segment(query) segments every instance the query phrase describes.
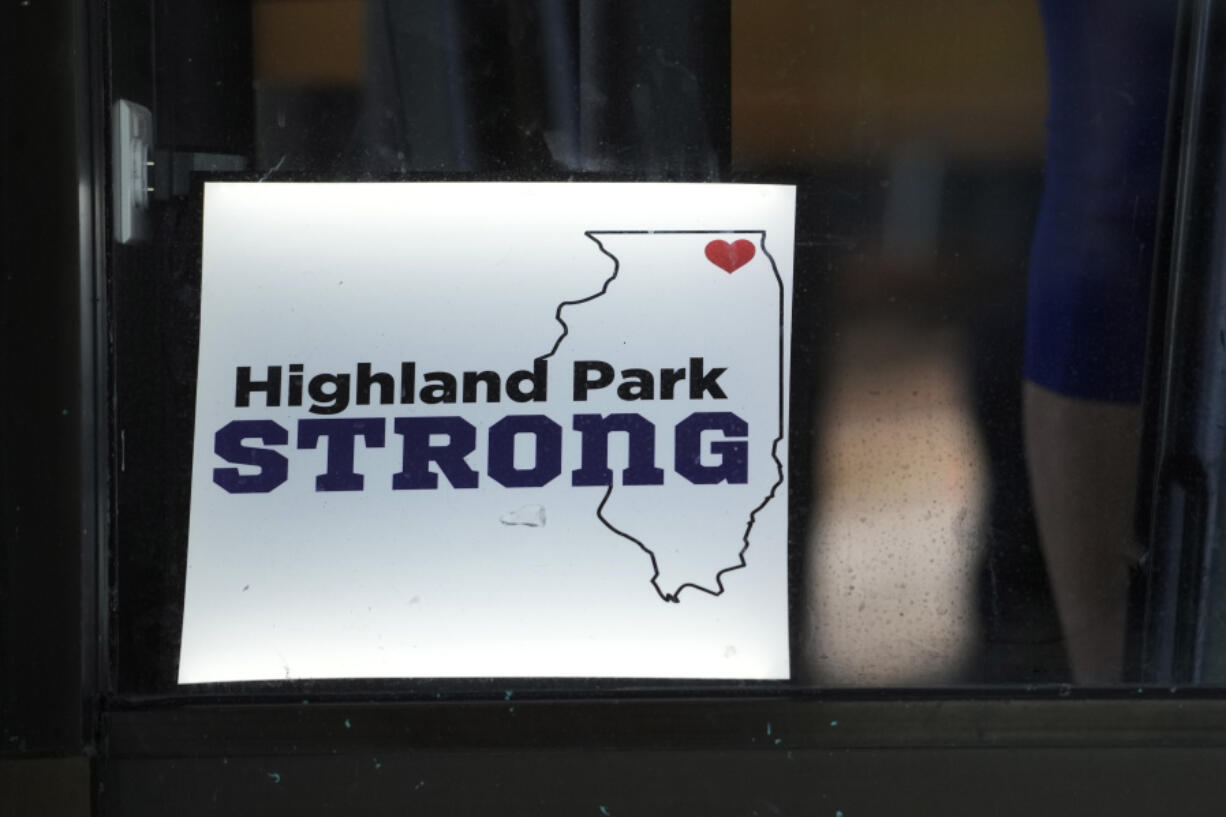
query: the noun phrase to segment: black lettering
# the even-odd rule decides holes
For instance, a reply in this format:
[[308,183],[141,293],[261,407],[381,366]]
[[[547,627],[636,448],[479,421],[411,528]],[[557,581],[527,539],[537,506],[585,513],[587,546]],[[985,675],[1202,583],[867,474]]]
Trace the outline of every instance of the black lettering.
[[677,368],[675,369],[662,369],[660,372],[661,399],[673,399],[675,386],[686,378],[686,373],[684,368]]
[[725,372],[727,368],[713,368],[708,373],[705,369],[703,357],[690,358],[689,397],[693,400],[703,399],[704,393],[709,391],[714,399],[726,399],[726,395],[716,381]]
[[471,372],[467,371],[463,373],[463,402],[472,403],[477,401],[477,383],[485,384],[485,401],[491,403],[500,402],[501,380],[500,376],[492,371]]
[[[547,379],[548,363],[545,358],[538,358],[534,362],[532,371],[520,370],[513,373],[507,378],[506,385],[507,397],[516,402],[544,402],[547,398]],[[532,387],[526,391],[521,387],[526,382]]]
[[350,378],[348,374],[320,374],[311,378],[308,387],[308,392],[314,404],[309,409],[310,413],[321,414],[336,414],[345,410],[348,406],[350,393]]
[[[575,361],[573,369],[573,399],[577,401],[586,401],[589,390],[604,388],[613,382],[615,371],[610,364],[600,361]],[[588,378],[588,372],[595,372],[597,376],[594,380]]]
[[415,397],[415,362],[402,362],[401,367],[401,391],[400,402],[403,404],[413,404]]
[[371,401],[371,385],[379,385],[380,404],[392,404],[394,397],[394,381],[391,374],[384,372],[376,372],[372,374],[372,367],[370,363],[359,363],[357,368],[356,403],[360,405],[368,405]]
[[431,404],[448,403],[456,403],[457,382],[454,376],[446,372],[429,372],[423,376],[428,385],[423,386],[420,396],[423,402]]
[[251,392],[264,392],[266,397],[266,406],[279,406],[281,393],[281,366],[268,366],[266,380],[262,381],[252,381],[251,376],[251,367],[243,366],[237,368],[236,379],[236,394],[235,403],[236,407],[249,407]]
[[288,396],[288,405],[293,406],[301,406],[303,402],[303,364],[290,364],[288,368],[289,373]]
[[654,377],[650,371],[643,369],[626,369],[621,371],[623,382],[618,386],[617,393],[620,399],[628,401],[639,400],[654,400]]

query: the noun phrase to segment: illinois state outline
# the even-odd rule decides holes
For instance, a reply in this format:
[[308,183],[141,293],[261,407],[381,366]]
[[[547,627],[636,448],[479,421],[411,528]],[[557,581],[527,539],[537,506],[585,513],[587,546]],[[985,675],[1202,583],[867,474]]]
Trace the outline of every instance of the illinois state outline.
[[[574,413],[613,414],[646,409],[656,426],[654,460],[665,476],[663,485],[624,484],[622,471],[628,464],[627,434],[615,432],[609,435],[608,461],[613,483],[600,490],[596,513],[607,528],[640,548],[650,561],[652,583],[662,600],[676,602],[686,588],[714,595],[724,593],[726,575],[749,564],[756,515],[780,494],[784,478],[780,447],[785,444],[784,286],[763,230],[590,231],[586,234],[610,261],[611,271],[599,292],[560,304],[556,316],[562,328],[554,348],[545,354],[557,372],[574,373],[576,361],[605,361],[618,373],[612,384],[573,401]],[[678,473],[676,426],[694,413],[731,413],[744,424],[731,434],[711,429],[700,434],[698,466],[718,470],[726,457],[746,457],[745,481],[697,485]],[[620,397],[616,387],[630,368],[652,372],[652,391],[634,387]],[[686,379],[676,383],[672,399],[664,399],[660,370],[686,369]],[[718,388],[691,390],[698,358],[705,374],[721,368],[714,381]]]

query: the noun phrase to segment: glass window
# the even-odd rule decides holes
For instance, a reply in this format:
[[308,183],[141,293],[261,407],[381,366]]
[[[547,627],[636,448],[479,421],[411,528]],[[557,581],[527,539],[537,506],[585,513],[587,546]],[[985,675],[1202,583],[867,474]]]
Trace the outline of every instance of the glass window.
[[[1141,410],[1166,373],[1144,364],[1163,339],[1148,330],[1175,38],[1175,5],[1157,0],[1055,2],[771,0],[767,2],[398,3],[369,0],[255,0],[251,4],[153,6],[155,22],[117,7],[111,15],[112,96],[149,106],[155,126],[149,239],[112,246],[110,288],[114,414],[111,660],[115,688],[123,694],[212,693],[239,687],[176,687],[184,595],[199,324],[204,180],[282,181],[567,180],[781,183],[797,186],[787,479],[791,687],[930,687],[992,684],[1121,683],[1139,678],[1149,538],[1134,522],[1152,499],[1153,414]],[[498,686],[479,680],[434,684],[298,679],[293,689],[391,689],[410,695]],[[625,688],[625,683],[538,681],[548,689]],[[681,680],[628,685],[692,689]]]

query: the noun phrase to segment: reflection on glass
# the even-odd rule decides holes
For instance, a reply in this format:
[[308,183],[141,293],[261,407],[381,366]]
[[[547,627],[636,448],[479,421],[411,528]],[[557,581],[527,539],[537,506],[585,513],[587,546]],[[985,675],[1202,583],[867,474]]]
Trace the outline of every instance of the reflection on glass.
[[734,160],[745,169],[789,170],[809,178],[815,201],[797,235],[810,242],[810,269],[797,268],[798,292],[806,274],[816,292],[798,304],[797,327],[809,321],[816,354],[806,375],[816,381],[813,495],[807,542],[802,679],[818,684],[916,684],[1058,680],[1067,673],[1031,510],[1022,442],[1020,379],[1024,323],[1025,266],[1041,177],[1044,70],[1038,7],[1018,2],[881,3],[868,6],[837,2],[801,3],[782,0],[766,6],[734,3],[733,119]]
[[823,437],[816,468],[815,522],[808,543],[816,555],[806,580],[810,589],[811,643],[807,647],[812,677],[816,682],[861,685],[947,683],[957,679],[971,657],[979,630],[971,595],[985,493],[986,470],[982,445],[970,413],[966,377],[959,354],[966,335],[944,327],[903,327],[888,318],[858,321],[846,332],[834,357],[820,432]]

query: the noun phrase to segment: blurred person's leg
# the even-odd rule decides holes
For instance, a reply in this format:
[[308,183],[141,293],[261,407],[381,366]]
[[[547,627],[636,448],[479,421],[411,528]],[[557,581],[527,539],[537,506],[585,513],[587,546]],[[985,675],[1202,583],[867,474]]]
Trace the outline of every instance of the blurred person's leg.
[[[1047,683],[1067,680],[1071,674],[1041,544],[1024,445],[1023,384],[1016,375],[1022,365],[1025,329],[1025,282],[1003,273],[994,282],[994,294],[974,311],[969,327],[969,366],[972,401],[987,460],[988,494],[980,536],[982,555],[977,578],[977,608],[981,628],[980,651],[970,677],[985,683]],[[1025,235],[1016,240],[1025,243],[1034,234],[1032,224],[1020,226]]]
[[1137,552],[1132,526],[1140,423],[1139,405],[1091,401],[1067,397],[1029,382],[1025,384],[1024,407],[1027,446],[1038,525],[1075,680],[1081,683],[1112,683],[1121,680],[1129,571]]
[[1176,5],[1168,0],[1041,0],[1049,73],[1049,117],[1044,192],[1031,258],[1027,321],[1025,435],[1032,487],[1043,548],[1074,674],[1078,682],[1107,683],[1121,680],[1128,565],[1136,549],[1131,526],[1138,451],[1138,429],[1149,290]]

